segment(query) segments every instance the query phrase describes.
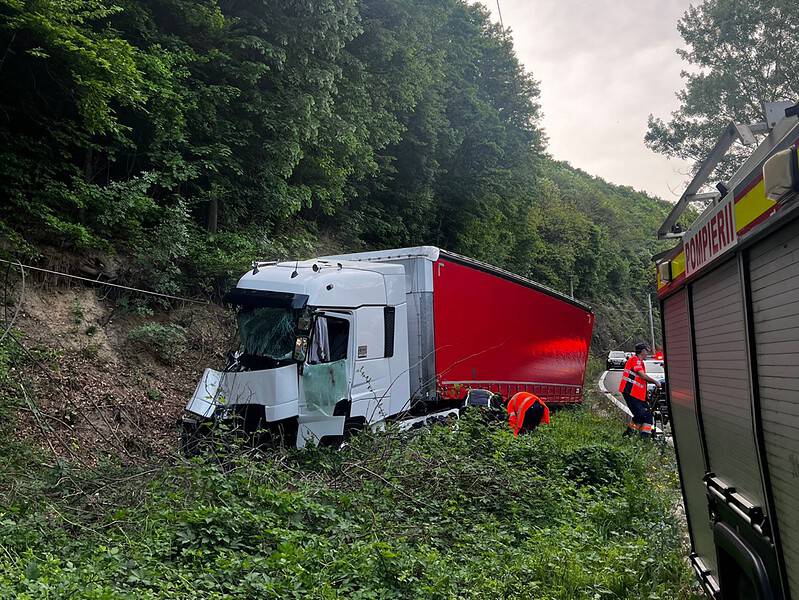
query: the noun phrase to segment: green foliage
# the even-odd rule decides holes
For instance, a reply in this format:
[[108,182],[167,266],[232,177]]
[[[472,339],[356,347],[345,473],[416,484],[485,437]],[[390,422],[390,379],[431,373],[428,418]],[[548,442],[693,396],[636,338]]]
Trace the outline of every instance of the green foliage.
[[80,348],[80,355],[84,358],[88,360],[92,360],[96,359],[99,355],[100,349],[100,345],[96,343],[88,343]]
[[600,445],[583,447],[576,451],[571,451],[564,456],[565,467],[564,476],[568,479],[580,485],[610,485],[620,481],[624,468],[629,461],[629,457],[616,448]]
[[[681,545],[680,530],[674,514],[679,489],[671,463],[649,445],[621,438],[618,424],[586,410],[556,412],[552,425],[516,440],[504,426],[484,424],[481,418],[465,417],[456,429],[442,426],[408,435],[363,433],[342,451],[282,451],[265,455],[231,455],[136,474],[109,467],[74,488],[52,489],[32,502],[0,502],[0,538],[6,558],[0,565],[0,596],[24,599],[50,597],[166,599],[171,598],[538,598],[542,599],[605,598],[698,599]],[[72,481],[69,471],[42,475],[46,481]]]
[[[27,492],[40,493],[41,481],[35,481],[29,484],[24,481],[39,459],[36,452],[29,445],[19,440],[15,434],[15,428],[19,407],[30,408],[20,375],[23,368],[31,368],[33,361],[9,335],[0,342],[0,503],[5,503],[17,499],[24,501]],[[22,337],[20,332],[11,330],[12,335]],[[0,547],[3,543],[3,538],[0,533]],[[43,356],[36,356],[37,359],[47,359]],[[4,518],[0,516],[0,524]]]
[[21,357],[20,352],[18,347],[8,335],[0,345],[0,391],[5,392],[1,395],[3,399],[0,403],[0,422],[5,421],[11,414],[10,406],[6,403],[16,398],[18,392],[16,389],[16,378],[14,372],[14,367],[20,363]]
[[76,325],[82,324],[85,318],[85,308],[78,298],[76,298],[73,303],[70,312],[71,312],[72,322]]
[[[219,299],[255,259],[302,258],[315,254],[317,235],[337,238],[348,251],[406,245],[434,244],[507,268],[566,293],[572,286],[578,298],[607,305],[618,296],[641,306],[653,283],[650,255],[664,248],[652,239],[668,205],[658,200],[608,183],[548,158],[539,122],[538,85],[517,60],[509,35],[490,20],[486,9],[460,1],[380,0],[261,4],[180,0],[138,0],[53,3],[0,1],[0,45],[8,49],[0,67],[7,85],[0,89],[0,108],[9,118],[0,121],[0,193],[9,200],[0,205],[0,232],[7,246],[29,255],[47,244],[80,252],[90,249],[121,255],[119,282],[171,295],[200,294]],[[645,327],[640,314],[627,328],[615,327],[595,340],[602,349]],[[151,305],[140,303],[133,309],[146,312]]]
[[154,322],[150,322],[138,326],[130,331],[127,335],[129,341],[151,352],[160,360],[166,364],[174,364],[178,358],[186,351],[187,333],[182,326],[171,323],[165,325]]
[[185,277],[190,284],[189,289],[195,288],[204,293],[220,296],[236,282],[246,270],[250,268],[254,260],[282,260],[292,258],[309,256],[313,255],[314,237],[312,233],[299,229],[288,234],[266,237],[263,232],[254,231],[206,233],[196,229],[189,239],[187,263],[183,269]]
[[313,255],[317,233],[338,240],[349,250],[433,243],[505,267],[567,292],[572,282],[579,297],[594,300],[616,295],[641,297],[651,278],[651,237],[667,205],[629,189],[613,186],[546,157],[537,83],[518,61],[509,34],[491,22],[486,8],[460,0],[335,0],[261,3],[202,0],[42,1],[0,0],[0,46],[6,49],[0,67],[6,85],[0,91],[0,159],[5,167],[0,173],[0,233],[12,243],[122,254],[120,280],[170,294],[198,292],[218,296],[255,260]]
[[[696,161],[705,160],[723,129],[731,122],[749,124],[763,121],[761,102],[784,100],[795,102],[799,94],[799,85],[795,76],[799,62],[799,37],[796,33],[799,22],[799,6],[783,0],[705,0],[688,9],[677,27],[687,47],[676,52],[692,67],[684,72],[685,88],[677,93],[681,105],[667,121],[650,116],[646,142],[652,149],[665,155]],[[750,152],[737,144],[715,173],[716,180],[726,181]]]

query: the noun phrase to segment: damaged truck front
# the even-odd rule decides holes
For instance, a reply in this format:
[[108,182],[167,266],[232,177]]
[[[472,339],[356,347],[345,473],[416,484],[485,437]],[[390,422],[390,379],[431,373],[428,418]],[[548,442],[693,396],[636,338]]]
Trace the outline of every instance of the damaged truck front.
[[237,347],[229,354],[227,366],[221,371],[206,369],[188,406],[184,427],[190,435],[209,422],[235,422],[248,432],[259,431],[293,445],[325,442],[336,443],[347,430],[355,430],[403,410],[409,397],[407,351],[394,353],[395,338],[408,339],[404,328],[405,294],[404,269],[398,265],[357,265],[321,260],[257,265],[224,300],[237,309]]

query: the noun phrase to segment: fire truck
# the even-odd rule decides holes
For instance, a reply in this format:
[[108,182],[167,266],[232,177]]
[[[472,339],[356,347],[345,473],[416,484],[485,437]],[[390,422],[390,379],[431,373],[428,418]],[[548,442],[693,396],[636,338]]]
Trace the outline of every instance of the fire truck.
[[[658,232],[661,239],[678,239],[676,247],[655,257],[665,350],[668,393],[676,453],[691,542],[690,560],[707,594],[714,599],[799,599],[799,164],[796,157],[799,140],[799,106],[784,102],[764,104],[765,121],[750,125],[731,122]],[[710,192],[702,192],[705,181],[737,140],[756,147],[731,179]],[[706,207],[689,227],[684,223],[687,206],[700,201]]]

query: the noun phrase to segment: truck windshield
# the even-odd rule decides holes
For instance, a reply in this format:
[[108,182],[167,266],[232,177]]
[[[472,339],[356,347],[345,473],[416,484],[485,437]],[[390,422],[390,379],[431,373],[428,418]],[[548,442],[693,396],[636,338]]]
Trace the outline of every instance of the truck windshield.
[[240,347],[245,356],[255,357],[281,361],[290,359],[292,354],[296,335],[295,330],[296,323],[293,311],[289,309],[265,307],[259,308],[248,308],[242,307],[237,316]]

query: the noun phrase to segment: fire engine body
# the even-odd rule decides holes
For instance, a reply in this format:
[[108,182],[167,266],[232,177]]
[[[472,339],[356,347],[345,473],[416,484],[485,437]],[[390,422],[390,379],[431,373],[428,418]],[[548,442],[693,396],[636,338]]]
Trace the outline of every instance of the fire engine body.
[[242,413],[249,428],[278,427],[300,446],[339,438],[348,432],[404,416],[425,414],[460,407],[469,389],[487,389],[507,397],[518,391],[533,391],[551,405],[580,403],[594,317],[589,307],[565,295],[488,265],[429,246],[324,257],[312,260],[255,264],[226,299],[238,309],[240,345],[225,371],[206,370],[187,408],[190,424]]
[[[662,238],[682,238],[673,250],[656,257],[670,408],[676,452],[692,546],[691,562],[708,595],[714,598],[799,599],[799,354],[799,166],[796,155],[799,133],[796,107],[767,105],[766,123],[751,126],[731,125],[659,232]],[[685,233],[675,226],[680,212],[736,137],[753,142],[752,130],[767,136],[719,194],[696,194],[711,204]]]

